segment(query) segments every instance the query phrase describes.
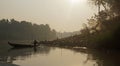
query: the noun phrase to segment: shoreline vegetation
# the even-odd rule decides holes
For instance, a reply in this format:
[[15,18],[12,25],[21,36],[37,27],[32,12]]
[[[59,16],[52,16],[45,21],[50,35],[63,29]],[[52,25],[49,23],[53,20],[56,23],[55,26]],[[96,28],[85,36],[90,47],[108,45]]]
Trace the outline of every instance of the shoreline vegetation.
[[[111,19],[105,20],[102,22],[100,23],[103,23],[98,26],[98,21],[94,23],[92,22],[92,27],[85,24],[82,26],[84,27],[80,32],[80,34],[75,35],[63,38],[57,38],[56,33],[56,31],[55,30],[51,30],[49,26],[50,25],[38,25],[34,24],[32,25],[31,23],[22,21],[23,22],[18,22],[15,20],[14,19],[9,22],[9,21],[4,19],[0,21],[1,32],[0,33],[1,37],[0,37],[2,40],[2,35],[5,39],[9,39],[11,38],[15,39],[15,37],[20,38],[21,36],[21,40],[23,37],[24,39],[22,40],[30,38],[32,37],[32,39],[37,39],[40,41],[39,44],[42,44],[50,46],[65,47],[86,47],[88,49],[120,49],[120,44],[119,40],[120,34],[120,16],[116,16]],[[39,33],[35,34],[34,33],[32,34],[37,36],[33,38],[29,33],[29,37],[28,34],[26,32],[26,31],[25,29],[22,35],[23,28],[22,30],[23,27],[21,29],[21,33],[18,28],[19,28],[24,25],[25,23],[26,25],[24,27],[26,28],[28,25],[28,23],[30,28],[30,25],[34,27],[34,29],[37,25],[39,27],[43,26],[43,28],[46,28],[46,32],[44,31],[45,32],[44,35],[43,35]],[[91,23],[91,21],[92,21],[96,20],[92,18],[92,19],[87,20]],[[16,32],[19,32],[20,33],[15,33],[16,31],[17,29],[18,31]],[[2,30],[2,28],[6,29],[7,30]],[[14,24],[16,25],[17,23],[17,27],[16,26],[14,26]],[[15,29],[13,28],[11,28],[14,27],[16,27]],[[42,38],[42,40],[39,40],[40,39]],[[99,28],[99,29],[96,28],[100,27]],[[29,29],[30,31],[32,30],[30,29]],[[42,29],[38,29],[40,30]],[[41,32],[43,31],[39,31]],[[12,33],[13,31],[14,33]],[[5,36],[6,34],[6,38]],[[13,26],[11,27],[10,26],[11,26]],[[9,30],[10,29],[12,30]],[[50,30],[47,30],[48,29]],[[26,37],[27,35],[27,38]],[[42,36],[44,37],[41,37]],[[50,40],[51,39],[53,40]]]
[[[81,32],[81,34],[72,36],[65,38],[55,40],[51,41],[50,40],[51,45],[56,46],[61,46],[76,47],[74,46],[80,47],[84,47],[98,49],[120,49],[120,22],[120,1],[118,0],[111,0],[113,1],[105,0],[88,0],[90,4],[91,4],[97,7],[98,9],[98,13],[93,15],[91,18],[87,19],[88,21],[88,23],[87,24],[83,24],[83,29],[79,32]],[[49,45],[49,41],[48,40],[48,44],[47,43],[47,41],[44,41],[46,45],[48,45]]]
[[[112,19],[108,20],[107,20],[103,23],[108,26],[103,30],[103,29],[97,32],[91,33],[90,34],[90,29],[87,29],[89,27],[85,27],[87,28],[82,30],[81,29],[81,34],[68,37],[54,40],[52,41],[46,41],[48,40],[44,41],[40,41],[40,43],[46,45],[51,46],[66,47],[85,47],[89,49],[120,49],[120,44],[119,40],[120,34],[120,16],[118,16]],[[82,32],[83,30],[83,34]]]
[[[88,49],[120,49],[120,44],[119,40],[120,34],[120,16],[118,16],[120,15],[116,16],[110,19],[106,20],[104,20],[99,24],[98,20],[96,21],[92,18],[88,20],[89,25],[84,24],[83,27],[84,27],[80,32],[80,34],[75,35],[63,38],[57,38],[56,33],[56,31],[55,30],[51,30],[49,26],[49,25],[45,24],[47,25],[40,25],[32,24],[29,22],[27,22],[23,21],[19,22],[13,19],[10,21],[6,19],[0,20],[0,26],[1,24],[0,28],[1,30],[0,34],[1,36],[0,38],[3,39],[3,38],[6,39],[11,39],[9,38],[17,39],[15,38],[19,39],[19,38],[24,40],[25,39],[30,39],[30,38],[34,39],[38,39],[40,41],[39,44],[42,44],[50,46],[65,47],[86,47]],[[37,33],[33,33],[32,32],[32,37],[30,33],[29,35],[24,28],[31,28],[29,27],[31,26],[32,28],[28,30],[30,31],[35,29],[38,33],[36,34]],[[38,32],[35,28],[36,27],[37,28],[39,27],[39,28]],[[40,30],[44,29],[44,31],[40,31]],[[17,31],[19,33],[16,33],[16,30],[19,30]],[[19,31],[20,28],[22,30],[20,31]],[[5,30],[1,29],[4,28]],[[44,32],[46,33],[43,34],[43,32]],[[34,35],[36,36],[33,37],[33,35]],[[92,22],[95,21],[94,23]],[[39,26],[37,27],[35,26]],[[99,30],[98,28],[99,26]],[[42,32],[42,34],[40,33]],[[24,27],[23,26],[24,24]],[[14,28],[15,27],[17,28]],[[12,30],[9,30],[10,29]],[[22,32],[23,31],[25,32]]]

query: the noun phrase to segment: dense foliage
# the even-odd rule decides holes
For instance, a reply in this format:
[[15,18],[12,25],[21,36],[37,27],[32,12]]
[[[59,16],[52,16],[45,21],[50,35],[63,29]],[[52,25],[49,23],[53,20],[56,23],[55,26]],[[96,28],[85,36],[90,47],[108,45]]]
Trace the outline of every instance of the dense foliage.
[[31,22],[23,21],[19,21],[12,19],[11,20],[5,19],[1,19],[0,22],[0,39],[5,40],[31,40],[35,39],[40,40],[52,40],[56,38],[56,31],[55,30],[51,30],[51,29],[48,24],[44,25],[44,24],[37,25],[39,24],[32,24]]
[[[88,23],[90,27],[89,28],[89,32],[93,31],[95,32],[90,33],[90,34],[87,38],[89,39],[87,39],[89,43],[92,43],[87,45],[91,47],[107,48],[120,48],[119,42],[120,32],[120,6],[119,8],[120,4],[120,1],[118,0],[88,0],[90,1],[98,7],[98,14],[94,15],[93,17],[88,20]],[[104,8],[104,9],[102,8],[103,6]],[[90,28],[91,27],[93,28]]]
[[106,49],[111,48],[109,49],[113,48],[116,49],[120,49],[120,43],[119,39],[120,35],[120,0],[88,0],[90,4],[91,3],[95,5],[96,7],[97,5],[98,11],[98,13],[94,15],[90,18],[88,19],[88,23],[83,25],[83,29],[79,32],[81,32],[81,34],[77,35],[62,39],[58,40],[55,41],[60,41],[58,42],[65,46],[81,46],[89,48],[99,48]]

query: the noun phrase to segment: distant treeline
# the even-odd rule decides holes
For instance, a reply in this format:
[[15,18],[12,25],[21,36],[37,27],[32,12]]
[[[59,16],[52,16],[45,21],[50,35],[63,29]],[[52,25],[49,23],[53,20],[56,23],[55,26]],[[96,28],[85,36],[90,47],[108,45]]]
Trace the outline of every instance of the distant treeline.
[[14,19],[9,20],[7,19],[1,19],[0,22],[0,39],[3,40],[31,40],[35,39],[40,40],[52,40],[56,38],[56,31],[53,29],[52,31],[48,24],[44,24],[46,25],[42,24],[38,25],[39,24],[32,24],[31,22],[23,21],[18,21]]
[[57,37],[60,38],[64,38],[69,37],[74,35],[78,35],[81,34],[80,30],[72,32],[57,32]]

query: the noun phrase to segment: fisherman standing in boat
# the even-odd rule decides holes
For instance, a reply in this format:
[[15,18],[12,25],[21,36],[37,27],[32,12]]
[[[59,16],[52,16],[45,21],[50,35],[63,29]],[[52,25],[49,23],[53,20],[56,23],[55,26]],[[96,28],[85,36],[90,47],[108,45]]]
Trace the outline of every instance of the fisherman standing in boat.
[[38,40],[34,40],[33,42],[35,48],[36,47],[38,42],[36,41]]

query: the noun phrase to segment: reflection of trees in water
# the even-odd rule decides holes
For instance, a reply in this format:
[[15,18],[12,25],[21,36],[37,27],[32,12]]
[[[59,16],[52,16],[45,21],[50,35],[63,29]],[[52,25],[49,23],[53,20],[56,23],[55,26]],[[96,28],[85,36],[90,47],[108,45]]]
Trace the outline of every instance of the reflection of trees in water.
[[[43,47],[29,48],[12,48],[8,50],[7,49],[2,51],[1,53],[0,51],[0,64],[3,63],[11,63],[12,65],[13,61],[18,60],[18,59],[23,60],[27,58],[30,58],[32,54],[33,57],[33,55],[42,54],[49,54],[51,48],[49,47],[44,47],[43,45]],[[13,66],[14,66],[14,65],[13,64]]]
[[96,61],[96,65],[94,66],[98,65],[96,66],[119,66],[120,64],[120,54],[119,50],[108,50],[110,51],[104,50],[84,50],[84,51],[80,49],[72,49],[76,52],[80,52],[89,54],[87,56],[87,57],[86,61],[83,63],[88,63],[90,61]]
[[97,62],[98,66],[119,66],[120,64],[120,55],[119,51],[115,51],[111,50],[113,51],[94,51],[90,52],[92,57],[92,60],[97,60]]
[[1,63],[0,61],[0,66],[19,66],[19,65],[7,63]]

